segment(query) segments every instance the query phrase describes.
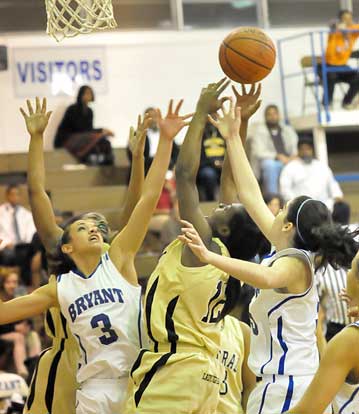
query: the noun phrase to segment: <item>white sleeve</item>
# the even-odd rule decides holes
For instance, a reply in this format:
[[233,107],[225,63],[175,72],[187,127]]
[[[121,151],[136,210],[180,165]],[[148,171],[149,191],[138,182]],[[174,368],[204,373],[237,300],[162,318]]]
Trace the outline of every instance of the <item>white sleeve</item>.
[[343,197],[343,193],[338,182],[335,179],[331,169],[328,166],[328,181],[327,185],[328,189],[328,193],[329,197],[333,199],[337,198],[341,198]]

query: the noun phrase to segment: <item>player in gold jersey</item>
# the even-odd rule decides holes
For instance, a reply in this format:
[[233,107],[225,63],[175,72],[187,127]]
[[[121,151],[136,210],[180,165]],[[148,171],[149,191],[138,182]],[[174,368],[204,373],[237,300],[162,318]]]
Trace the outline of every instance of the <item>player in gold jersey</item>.
[[[52,308],[47,313],[45,319],[46,331],[53,341],[52,346],[41,353],[31,382],[30,391],[26,404],[24,413],[31,414],[75,414],[75,398],[77,386],[75,377],[78,366],[78,345],[68,329],[65,319],[58,308]],[[30,202],[35,224],[41,240],[45,247],[48,261],[48,274],[52,274],[57,264],[53,259],[56,255],[58,242],[61,238],[63,231],[56,223],[50,200],[45,191],[45,168],[43,148],[43,134],[30,135],[30,140],[28,164],[28,181]],[[130,131],[130,144],[133,160],[129,186],[120,218],[120,229],[125,226],[141,194],[144,180],[144,162],[143,153],[147,126],[149,121],[147,116],[143,121],[139,117],[136,135],[132,127]],[[101,232],[105,241],[109,242],[111,236],[107,220],[99,213],[89,213],[88,217],[93,218]],[[36,113],[40,108],[40,103],[37,98],[37,104]],[[46,107],[46,99],[43,103]]]
[[250,370],[247,363],[250,347],[250,330],[249,326],[230,315],[226,315],[221,322],[221,346],[217,356],[218,361],[224,366],[225,370],[224,377],[221,383],[219,402],[217,408],[217,414],[244,414],[248,398],[250,393],[256,384],[256,377]]
[[[180,414],[184,413],[211,414],[216,413],[221,383],[224,377],[224,368],[216,358],[221,342],[220,320],[230,309],[230,299],[238,294],[239,283],[235,281],[224,272],[217,271],[211,266],[203,266],[180,240],[175,240],[164,251],[156,268],[149,279],[145,300],[145,318],[149,337],[151,341],[150,349],[142,349],[131,371],[132,385],[127,406],[126,414],[172,413]],[[177,190],[181,217],[193,222],[211,250],[226,256],[228,252],[235,257],[249,259],[255,255],[262,237],[258,229],[249,218],[242,206],[234,204],[217,208],[210,217],[205,218],[200,210],[196,179],[200,159],[201,139],[208,113],[216,112],[225,98],[217,99],[228,84],[224,79],[203,89],[196,110],[180,152],[176,168]],[[238,96],[238,100],[243,100],[243,105],[247,104],[249,117],[259,106],[258,98],[253,91],[248,95]],[[223,181],[228,184],[232,177],[226,161],[223,170]],[[246,130],[246,122],[243,125]]]

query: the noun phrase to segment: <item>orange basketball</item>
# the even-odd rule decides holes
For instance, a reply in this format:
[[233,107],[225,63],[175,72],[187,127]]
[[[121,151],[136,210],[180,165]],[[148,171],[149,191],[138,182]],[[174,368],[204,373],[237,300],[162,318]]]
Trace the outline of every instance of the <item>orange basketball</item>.
[[276,52],[274,44],[267,34],[258,28],[254,27],[241,27],[232,31],[222,42],[219,53],[219,58],[221,67],[225,74],[231,79],[236,82],[247,84],[251,84],[259,81],[266,77],[271,71],[275,63],[276,57]]

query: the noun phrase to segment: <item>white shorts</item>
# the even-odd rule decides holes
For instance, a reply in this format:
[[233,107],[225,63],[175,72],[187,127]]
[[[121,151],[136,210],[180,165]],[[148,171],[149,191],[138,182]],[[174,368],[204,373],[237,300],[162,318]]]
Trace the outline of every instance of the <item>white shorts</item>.
[[92,379],[82,383],[76,393],[76,414],[123,414],[124,410],[124,404],[126,400],[128,381],[127,376],[126,378],[116,379]]
[[359,414],[359,385],[352,385],[345,383],[340,390],[335,399],[333,404],[334,408],[334,414]]
[[[273,375],[263,376],[263,380],[258,383],[250,395],[247,406],[247,414],[274,414],[283,413],[287,411],[298,403],[309,385],[314,375],[312,376],[295,376]],[[330,409],[329,413],[333,412]]]

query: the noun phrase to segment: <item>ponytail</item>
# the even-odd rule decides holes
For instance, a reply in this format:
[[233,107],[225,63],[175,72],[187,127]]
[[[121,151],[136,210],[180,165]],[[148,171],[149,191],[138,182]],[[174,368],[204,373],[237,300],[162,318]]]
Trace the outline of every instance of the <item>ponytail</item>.
[[294,247],[310,251],[317,254],[318,258],[316,268],[325,267],[328,263],[336,269],[342,267],[349,268],[352,261],[359,248],[359,243],[355,239],[359,234],[359,228],[352,232],[348,228],[333,223],[330,212],[324,203],[305,196],[301,196],[296,198],[290,203],[287,216],[287,220],[295,225],[296,230],[293,241]]

